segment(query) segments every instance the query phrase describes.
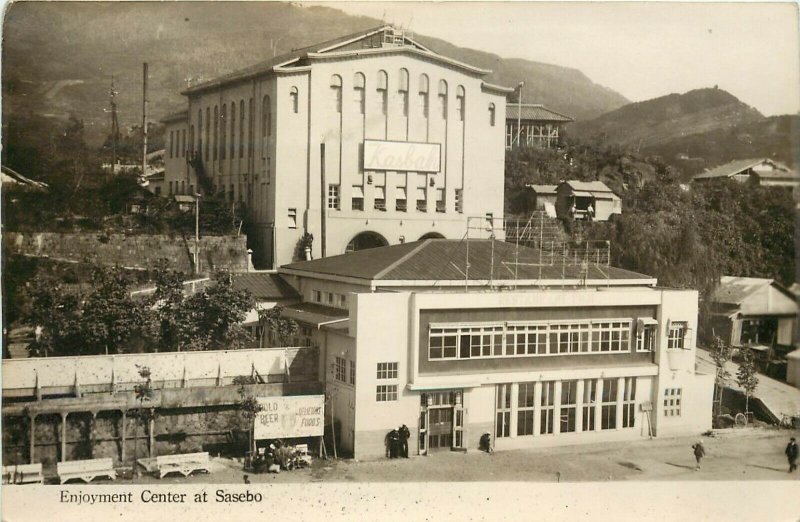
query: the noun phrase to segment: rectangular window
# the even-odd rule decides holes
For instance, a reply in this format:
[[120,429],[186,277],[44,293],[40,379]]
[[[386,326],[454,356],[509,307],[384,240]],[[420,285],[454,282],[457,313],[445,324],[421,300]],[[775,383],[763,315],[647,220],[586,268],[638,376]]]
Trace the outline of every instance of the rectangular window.
[[416,193],[416,209],[421,212],[427,212],[427,187],[420,187],[422,188],[417,188]]
[[552,434],[554,430],[553,424],[554,420],[555,400],[555,382],[551,381],[542,382],[541,409],[540,414],[541,418],[540,433],[543,434]]
[[297,227],[297,212],[296,208],[292,208],[288,209],[288,214],[289,228],[294,229],[298,228]]
[[398,362],[383,362],[381,363],[377,363],[377,379],[398,379]]
[[346,359],[337,356],[335,359],[334,374],[335,380],[342,382],[346,382]]
[[667,417],[681,416],[681,402],[682,388],[666,388],[664,394],[664,416]]
[[455,192],[455,206],[456,212],[461,213],[463,213],[463,189],[456,189]]
[[458,329],[454,328],[432,328],[430,331],[429,346],[429,360],[446,359],[453,359],[457,358],[456,347],[457,347]]
[[596,394],[597,390],[597,380],[592,379],[584,380],[583,406],[582,431],[593,431],[596,429],[595,420],[595,406],[597,398]]
[[671,322],[669,327],[667,349],[683,349],[687,348],[685,341],[688,329],[688,324],[685,322]]
[[436,188],[436,212],[440,213],[444,213],[446,211],[445,204],[445,188]]
[[173,159],[174,141],[174,135],[173,131],[170,131],[169,138],[169,157]]
[[374,199],[374,210],[386,211],[385,186],[375,186]]
[[655,342],[657,335],[657,324],[646,324],[640,319],[637,325],[636,352],[651,352],[655,351]]
[[397,391],[398,387],[395,383],[391,385],[378,385],[376,388],[376,401],[380,402],[397,401]]
[[510,437],[511,395],[511,384],[498,384],[496,388],[496,423],[495,438]]
[[339,184],[328,184],[328,209],[332,209],[337,210],[340,208]]
[[317,290],[313,290],[312,293],[312,300],[315,302],[320,303],[322,299],[322,296],[321,291]]
[[623,414],[622,427],[625,428],[634,427],[635,423],[635,406],[636,384],[636,377],[628,377],[624,379],[623,402]]
[[630,339],[631,321],[615,321],[613,322],[598,322],[592,323],[592,335],[591,352],[630,352]]
[[396,187],[396,197],[395,201],[396,205],[396,210],[402,212],[407,212],[407,200],[406,187]]
[[578,381],[573,380],[571,381],[562,381],[561,386],[560,419],[560,433],[576,432],[577,385]]
[[519,383],[517,407],[517,436],[533,435],[534,431],[534,421],[535,409],[534,398],[535,382]]
[[351,206],[352,210],[360,211],[364,211],[364,199],[363,186],[359,185],[352,186],[351,201]]
[[172,196],[173,194],[173,183],[174,182],[170,181],[168,187],[169,185],[169,195]]
[[181,157],[185,157],[186,149],[186,130],[184,129],[182,130],[181,131],[181,146],[180,155]]
[[601,408],[601,429],[615,429],[616,425],[617,395],[618,381],[615,377],[611,379],[604,379],[603,384]]
[[350,379],[350,383],[351,385],[355,385],[356,375],[356,362],[351,360],[350,363],[350,373],[349,375]]

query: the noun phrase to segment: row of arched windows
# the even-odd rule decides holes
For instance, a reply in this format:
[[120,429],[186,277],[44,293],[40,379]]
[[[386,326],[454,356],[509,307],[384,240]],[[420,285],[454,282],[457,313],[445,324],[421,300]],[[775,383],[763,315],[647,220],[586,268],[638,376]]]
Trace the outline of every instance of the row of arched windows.
[[[399,70],[397,90],[404,116],[408,116],[409,106],[409,72],[403,68]],[[423,117],[428,118],[430,111],[430,103],[429,99],[430,81],[428,75],[424,73],[419,76],[418,83],[419,105]],[[364,74],[356,71],[353,80],[354,100],[360,114],[365,114],[365,98],[366,80]],[[438,103],[438,114],[443,119],[448,119],[448,100],[449,92],[447,80],[441,79],[438,83],[437,99]],[[336,112],[342,112],[343,86],[342,77],[337,74],[333,74],[330,82],[332,101]],[[383,70],[379,70],[377,78],[377,90],[383,114],[387,114],[388,98],[388,74]],[[458,85],[456,91],[456,116],[459,121],[464,121],[465,111],[465,90],[462,85]]]
[[[232,159],[237,157],[237,134],[238,136],[238,157],[243,159],[245,148],[245,135],[248,142],[248,157],[252,157],[254,153],[255,133],[255,102],[252,98],[248,100],[247,121],[245,117],[245,100],[239,100],[238,105],[238,121],[237,117],[237,101],[222,105],[221,110],[218,105],[213,107],[213,119],[210,106],[205,109],[205,117],[203,109],[199,109],[197,113],[197,141],[195,151],[207,161],[212,160],[227,159],[228,154]],[[272,135],[272,112],[270,96],[265,95],[261,102],[261,119],[262,138]],[[189,138],[190,146],[195,143],[194,124],[189,128]],[[230,107],[230,119],[228,124],[228,107]]]

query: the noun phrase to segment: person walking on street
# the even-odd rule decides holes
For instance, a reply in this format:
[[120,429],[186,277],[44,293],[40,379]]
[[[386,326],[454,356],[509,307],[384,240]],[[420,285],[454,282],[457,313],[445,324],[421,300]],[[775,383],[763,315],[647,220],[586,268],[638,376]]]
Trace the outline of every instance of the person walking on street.
[[785,453],[788,459],[789,465],[789,472],[791,473],[797,469],[798,451],[798,446],[794,437],[792,437],[785,450]]
[[407,426],[404,423],[399,430],[399,435],[401,454],[403,458],[409,458],[408,445],[408,440],[410,437],[410,432]]
[[701,461],[705,455],[705,449],[702,443],[699,439],[692,447],[696,461],[696,466],[695,470],[698,471],[701,469]]

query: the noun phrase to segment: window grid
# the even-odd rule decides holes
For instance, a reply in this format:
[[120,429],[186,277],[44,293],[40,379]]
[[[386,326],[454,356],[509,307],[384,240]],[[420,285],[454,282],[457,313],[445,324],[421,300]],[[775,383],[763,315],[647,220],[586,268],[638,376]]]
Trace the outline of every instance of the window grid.
[[595,406],[597,398],[597,379],[586,379],[584,382],[583,407],[582,431],[594,431],[596,428],[595,420],[596,410]]
[[429,360],[524,356],[539,356],[611,352],[630,353],[630,339],[631,319],[605,322],[557,323],[504,324],[465,326],[441,327],[431,326],[429,330]]
[[391,385],[378,385],[376,388],[376,401],[380,402],[397,401],[397,391],[398,387],[395,383]]
[[510,437],[511,395],[511,384],[497,384],[496,416],[496,430],[495,437],[497,438]]
[[554,431],[553,423],[554,419],[555,403],[555,381],[547,381],[542,383],[541,406],[540,416],[541,414],[540,434],[552,434]]
[[350,369],[349,378],[350,376],[350,383],[351,385],[355,385],[356,377],[356,362],[351,360],[349,365]]
[[340,207],[340,201],[339,184],[328,184],[328,208],[331,209],[338,210]]
[[377,363],[377,379],[398,379],[398,362],[383,362],[381,363]]
[[534,398],[535,382],[527,382],[525,383],[520,383],[518,387],[517,412],[517,435],[521,436],[534,435],[534,425],[535,405]]
[[346,377],[346,363],[347,363],[346,359],[337,356],[335,359],[335,380],[342,382],[347,382]]
[[681,404],[682,388],[666,388],[664,394],[664,416],[667,417],[681,416]]
[[635,406],[636,384],[636,377],[628,377],[624,379],[623,402],[623,414],[622,427],[626,428],[635,427]]
[[686,349],[685,339],[688,329],[688,324],[685,322],[672,322],[669,328],[667,348],[670,349]]
[[616,424],[617,394],[618,382],[616,378],[602,380],[603,384],[601,402],[601,429],[616,429]]
[[562,381],[561,385],[560,416],[560,433],[576,432],[577,387],[578,380]]

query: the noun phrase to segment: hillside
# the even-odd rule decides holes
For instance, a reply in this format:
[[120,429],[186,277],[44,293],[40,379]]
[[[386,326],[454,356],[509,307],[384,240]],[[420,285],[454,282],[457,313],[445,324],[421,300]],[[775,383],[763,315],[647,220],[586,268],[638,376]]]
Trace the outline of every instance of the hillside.
[[[302,7],[287,3],[235,2],[113,2],[24,2],[10,5],[4,21],[3,74],[4,126],[12,117],[31,113],[65,120],[71,114],[85,120],[88,139],[97,145],[108,127],[108,92],[111,75],[115,77],[122,128],[137,124],[141,117],[141,62],[150,63],[150,111],[155,120],[182,106],[183,98],[179,93],[190,80],[208,79],[259,62],[272,55],[272,45],[278,53],[380,25],[379,20],[353,16],[325,7]],[[437,39],[416,35],[422,43],[443,54],[494,71],[489,81],[512,86],[523,79],[530,87],[525,97],[579,118],[591,118],[628,103],[620,94],[593,83],[578,70],[524,60],[504,60],[499,56],[475,50],[459,48]]]
[[642,149],[652,147],[685,137],[733,127],[764,120],[764,116],[753,108],[748,106],[726,91],[714,88],[693,90],[683,94],[673,94],[641,102],[632,103],[591,120],[577,122],[570,127],[570,134],[584,138],[602,135],[610,142]]

